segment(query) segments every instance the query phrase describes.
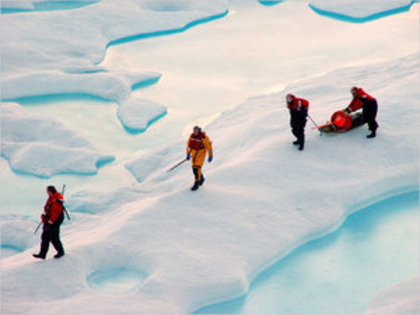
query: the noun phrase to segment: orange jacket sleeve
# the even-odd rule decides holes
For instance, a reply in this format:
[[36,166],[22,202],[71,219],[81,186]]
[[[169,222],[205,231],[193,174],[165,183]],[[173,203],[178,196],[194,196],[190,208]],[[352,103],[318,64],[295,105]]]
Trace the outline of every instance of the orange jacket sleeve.
[[211,157],[213,156],[213,153],[212,144],[209,137],[208,136],[207,134],[206,137],[203,139],[203,143],[205,147],[208,152],[208,156]]

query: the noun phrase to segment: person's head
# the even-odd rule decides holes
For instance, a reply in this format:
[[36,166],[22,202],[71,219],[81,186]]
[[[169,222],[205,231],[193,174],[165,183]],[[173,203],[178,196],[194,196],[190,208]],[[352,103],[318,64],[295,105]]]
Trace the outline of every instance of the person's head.
[[356,97],[357,96],[358,88],[359,87],[353,86],[350,90],[351,93],[353,97]]
[[51,196],[57,192],[56,188],[54,186],[50,185],[49,187],[48,185],[46,190],[48,195]]
[[288,104],[294,103],[293,102],[295,98],[295,97],[294,95],[289,93],[289,94],[286,95],[286,100]]
[[193,129],[193,133],[196,137],[201,131],[201,128],[199,126],[195,126]]

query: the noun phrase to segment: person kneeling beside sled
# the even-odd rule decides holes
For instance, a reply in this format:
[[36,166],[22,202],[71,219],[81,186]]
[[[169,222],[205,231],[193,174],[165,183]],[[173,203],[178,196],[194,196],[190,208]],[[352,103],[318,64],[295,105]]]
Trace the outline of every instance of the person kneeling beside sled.
[[213,156],[212,145],[210,140],[208,136],[202,131],[200,127],[195,126],[192,133],[189,138],[187,146],[187,160],[190,160],[192,156],[192,167],[195,180],[194,184],[190,190],[196,191],[204,182],[204,177],[202,173],[202,167],[208,150],[208,163],[212,162]]
[[350,91],[353,97],[352,101],[344,111],[348,114],[362,108],[362,112],[363,116],[367,123],[371,132],[366,138],[372,138],[376,137],[376,131],[378,127],[378,123],[377,123],[376,119],[378,108],[377,100],[373,97],[368,94],[361,88],[355,87],[351,87]]

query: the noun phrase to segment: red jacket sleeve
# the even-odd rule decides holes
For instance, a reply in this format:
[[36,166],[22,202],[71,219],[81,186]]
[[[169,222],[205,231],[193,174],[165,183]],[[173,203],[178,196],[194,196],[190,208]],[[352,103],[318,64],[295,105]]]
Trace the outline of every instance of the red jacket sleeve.
[[300,100],[300,104],[298,103],[299,105],[307,110],[308,110],[309,106],[309,101],[308,101],[305,99],[300,99],[299,102]]
[[363,102],[358,98],[354,98],[351,102],[348,107],[352,112],[357,110],[361,108],[363,106]]
[[375,98],[366,93],[363,89],[359,88],[356,96],[351,102],[348,107],[351,111],[355,111],[363,107],[365,101],[368,100],[375,100]]

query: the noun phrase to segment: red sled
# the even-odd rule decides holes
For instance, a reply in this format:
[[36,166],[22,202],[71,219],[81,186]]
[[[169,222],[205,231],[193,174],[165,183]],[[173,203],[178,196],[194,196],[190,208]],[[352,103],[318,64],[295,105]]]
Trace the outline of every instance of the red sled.
[[334,113],[331,117],[329,122],[323,125],[317,127],[315,128],[319,130],[323,133],[342,133],[362,125],[366,123],[366,121],[363,116],[360,112],[348,114],[343,110],[339,110]]

